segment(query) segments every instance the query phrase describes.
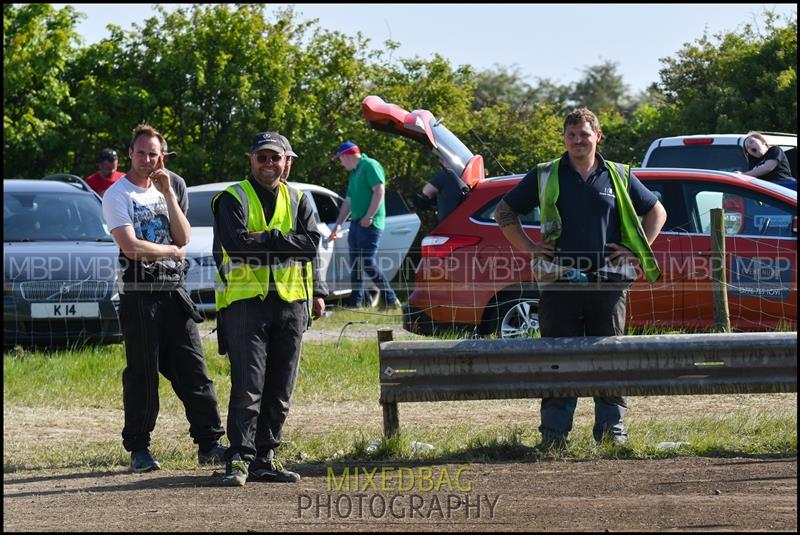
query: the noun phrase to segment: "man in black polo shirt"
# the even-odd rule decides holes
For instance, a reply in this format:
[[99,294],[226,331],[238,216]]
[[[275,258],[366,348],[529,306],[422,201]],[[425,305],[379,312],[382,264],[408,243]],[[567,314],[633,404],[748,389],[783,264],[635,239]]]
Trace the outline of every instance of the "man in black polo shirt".
[[429,208],[435,204],[437,213],[437,219],[440,224],[452,211],[456,209],[463,199],[462,187],[468,190],[468,186],[462,182],[454,172],[450,171],[445,164],[440,162],[441,169],[424,185],[422,192],[415,197],[415,205],[418,210],[423,210]]
[[[547,285],[540,279],[539,319],[542,337],[594,336],[624,335],[627,290],[632,282],[630,267],[640,264],[648,281],[652,282],[661,276],[649,246],[656,238],[666,219],[666,212],[653,193],[646,189],[635,176],[630,175],[628,167],[605,160],[596,152],[602,133],[597,117],[588,109],[582,108],[569,113],[564,124],[564,140],[567,151],[559,159],[534,167],[517,186],[505,195],[495,211],[495,218],[506,237],[514,247],[529,254],[535,263],[546,261],[562,274],[562,281]],[[564,446],[567,442],[578,398],[546,398],[542,400],[540,429],[543,448]],[[595,423],[592,435],[598,443],[606,436],[618,444],[625,443],[627,436],[622,420],[627,407],[625,399],[620,396],[595,397]],[[538,205],[542,216],[542,239],[537,243],[530,239],[520,224],[519,215],[528,213]],[[637,216],[644,216],[640,226]]]

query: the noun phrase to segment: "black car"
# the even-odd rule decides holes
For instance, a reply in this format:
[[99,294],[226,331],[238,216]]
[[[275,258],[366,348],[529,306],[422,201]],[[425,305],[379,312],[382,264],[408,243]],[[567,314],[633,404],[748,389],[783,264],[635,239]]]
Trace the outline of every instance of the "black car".
[[[118,311],[119,298],[116,285],[119,251],[104,222],[100,198],[78,177],[58,175],[56,180],[4,180],[3,210],[4,314],[3,336],[5,348],[17,345],[54,347],[73,346],[88,343],[116,343],[122,340]],[[63,182],[65,176],[73,182]]]

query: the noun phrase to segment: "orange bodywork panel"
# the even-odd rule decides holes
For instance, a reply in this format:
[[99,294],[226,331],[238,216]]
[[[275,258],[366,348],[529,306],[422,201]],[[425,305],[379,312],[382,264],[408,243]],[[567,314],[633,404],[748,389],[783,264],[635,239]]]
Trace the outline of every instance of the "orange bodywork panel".
[[462,181],[467,184],[472,189],[477,183],[485,178],[485,172],[483,159],[481,155],[474,155],[467,164],[461,176]]

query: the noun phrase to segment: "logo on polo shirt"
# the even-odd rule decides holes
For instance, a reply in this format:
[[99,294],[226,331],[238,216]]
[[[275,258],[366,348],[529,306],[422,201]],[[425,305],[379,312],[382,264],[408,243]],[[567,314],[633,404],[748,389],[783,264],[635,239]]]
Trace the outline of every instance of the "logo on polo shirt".
[[604,188],[604,190],[599,192],[599,195],[606,196],[615,197],[614,193],[613,188],[607,187],[608,188]]

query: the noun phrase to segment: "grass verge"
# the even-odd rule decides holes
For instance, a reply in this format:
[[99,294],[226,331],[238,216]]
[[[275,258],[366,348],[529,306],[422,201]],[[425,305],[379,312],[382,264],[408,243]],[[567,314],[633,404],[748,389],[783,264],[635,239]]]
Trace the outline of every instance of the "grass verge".
[[[290,464],[303,465],[338,462],[490,462],[511,460],[624,458],[645,459],[690,455],[713,456],[797,456],[797,413],[795,396],[757,409],[743,401],[738,408],[676,409],[671,399],[671,417],[637,417],[635,408],[627,420],[630,440],[626,446],[594,445],[589,425],[576,426],[568,449],[561,452],[534,453],[531,449],[539,440],[533,413],[529,425],[499,425],[500,419],[479,426],[470,421],[432,428],[404,426],[403,434],[390,440],[375,442],[383,435],[380,427],[373,422],[336,420],[335,413],[330,422],[316,422],[314,431],[288,427],[281,454]],[[76,351],[8,353],[4,355],[4,471],[89,467],[95,469],[123,469],[130,460],[121,446],[122,396],[121,375],[125,362],[122,344]],[[344,339],[339,346],[333,342],[304,344],[300,373],[293,400],[297,404],[328,407],[335,402],[363,403],[381,411],[376,402],[379,396],[377,342],[373,339]],[[160,381],[161,420],[171,421],[171,425],[159,424],[153,438],[152,451],[165,468],[197,468],[196,447],[188,437],[183,408],[166,380]],[[224,422],[230,390],[228,359],[216,354],[216,342],[208,338],[204,344],[209,372],[216,385]],[[38,428],[26,433],[29,424],[22,415],[32,409],[57,414],[44,425],[56,422],[59,428],[50,433]],[[87,417],[86,421],[73,416],[94,411],[103,413],[105,419]],[[658,446],[663,442],[687,442],[669,450]],[[92,426],[104,426],[103,433],[92,433]],[[434,404],[425,404],[425,410],[434,410]],[[63,409],[67,422],[58,417]],[[419,444],[432,444],[433,450]]]

